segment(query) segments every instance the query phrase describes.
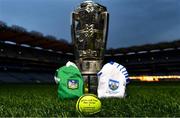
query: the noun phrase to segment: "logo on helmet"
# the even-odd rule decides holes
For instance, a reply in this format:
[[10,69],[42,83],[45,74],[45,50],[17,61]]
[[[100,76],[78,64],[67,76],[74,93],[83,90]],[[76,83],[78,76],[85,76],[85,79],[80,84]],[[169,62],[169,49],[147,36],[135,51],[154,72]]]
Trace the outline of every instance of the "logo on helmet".
[[79,84],[78,80],[68,80],[68,88],[71,89],[77,89],[79,85]]
[[113,80],[114,79],[109,79],[109,88],[114,91],[118,89],[119,85],[119,81]]

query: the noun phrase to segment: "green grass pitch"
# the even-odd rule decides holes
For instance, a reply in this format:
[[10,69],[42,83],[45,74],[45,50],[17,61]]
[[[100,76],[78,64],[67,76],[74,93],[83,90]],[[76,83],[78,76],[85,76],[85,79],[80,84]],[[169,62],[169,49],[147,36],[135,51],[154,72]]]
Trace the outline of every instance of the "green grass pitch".
[[[111,99],[113,98],[105,99],[101,99],[102,104],[102,108],[101,112],[92,116],[97,116],[104,117],[102,116],[120,117],[149,116],[149,117],[158,116],[168,117],[179,116],[180,118],[180,83],[131,83],[127,89],[128,96],[124,99]],[[66,100],[62,101],[57,98],[57,85],[50,85],[46,84],[42,85],[35,85],[23,84],[25,85],[17,84],[18,85],[10,84],[4,85],[0,84],[0,117],[6,116],[7,117],[15,116],[16,117],[50,117],[48,116],[55,117],[73,117],[80,116],[80,114],[76,112],[75,106],[77,100]]]

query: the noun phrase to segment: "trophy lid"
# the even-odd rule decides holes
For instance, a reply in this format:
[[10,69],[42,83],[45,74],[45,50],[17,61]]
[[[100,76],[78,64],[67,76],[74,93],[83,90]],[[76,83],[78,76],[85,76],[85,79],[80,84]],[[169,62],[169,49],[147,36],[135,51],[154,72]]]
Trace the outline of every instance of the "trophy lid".
[[89,5],[93,6],[95,4],[94,1],[90,0],[86,0],[82,2],[80,6],[83,7],[87,7],[85,6]]
[[88,3],[93,3],[93,1],[91,0],[86,0],[83,2]]
[[[96,11],[102,11],[100,12],[107,11],[106,7],[100,4],[95,2],[92,0],[84,0],[80,5],[75,11],[81,11],[82,9],[86,9],[88,12],[93,11],[96,9]],[[89,10],[89,8],[90,8],[90,9]]]

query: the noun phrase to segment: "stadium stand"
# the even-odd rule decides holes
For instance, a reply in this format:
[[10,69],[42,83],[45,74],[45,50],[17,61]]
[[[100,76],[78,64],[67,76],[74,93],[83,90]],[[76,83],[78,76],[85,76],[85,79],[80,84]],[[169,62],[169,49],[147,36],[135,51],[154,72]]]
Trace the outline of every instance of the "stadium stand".
[[27,32],[26,29],[15,25],[8,27],[5,22],[0,22],[0,83],[54,83],[54,79],[53,77],[56,69],[63,65],[68,60],[74,60],[74,56],[72,54],[72,48],[70,44],[64,40],[57,40],[55,37],[51,36],[44,36],[40,33],[35,31]]
[[[27,32],[25,28],[14,25],[10,27],[6,25],[6,23],[0,21],[0,83],[54,83],[53,77],[56,69],[65,64],[69,60],[74,62],[74,58],[72,45],[64,40],[60,39],[59,40],[52,36],[43,36],[43,34],[35,31]],[[151,44],[139,46],[135,46],[126,48],[110,49],[106,51],[105,55],[105,59],[104,63],[111,61],[115,61],[125,66],[129,72],[130,76],[145,75],[180,75],[180,39],[172,42],[167,42],[155,44]]]
[[10,72],[8,71],[4,72],[6,71],[1,71],[0,74],[0,83],[55,83],[54,79],[53,78],[53,74],[47,73],[42,73],[28,72],[24,73],[26,72]]
[[178,41],[162,43],[147,45],[137,46],[126,48],[112,49],[107,51],[106,56],[106,61],[114,60],[122,64],[127,67],[131,75],[172,75],[177,74],[175,75],[180,75],[180,40],[176,40]]
[[8,73],[4,72],[1,71],[0,74],[0,83],[21,83],[23,82],[9,75]]

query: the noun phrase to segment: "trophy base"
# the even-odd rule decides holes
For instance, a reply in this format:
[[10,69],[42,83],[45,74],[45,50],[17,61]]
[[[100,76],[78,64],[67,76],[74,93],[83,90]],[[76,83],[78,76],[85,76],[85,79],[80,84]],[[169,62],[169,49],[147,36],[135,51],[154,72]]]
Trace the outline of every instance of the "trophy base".
[[76,61],[77,66],[80,68],[82,74],[91,74],[94,75],[92,74],[96,75],[97,73],[101,68],[102,64],[102,60],[85,60],[81,61],[83,60],[80,60]]
[[102,64],[102,60],[83,60],[83,61],[80,59],[76,61],[76,63],[78,66],[79,67],[84,79],[85,89],[85,93],[90,93],[97,94],[97,89],[98,83],[97,72],[100,71]]
[[97,76],[93,74],[83,74],[84,81],[84,85],[85,93],[89,93],[96,94],[97,96],[97,91],[98,81]]

